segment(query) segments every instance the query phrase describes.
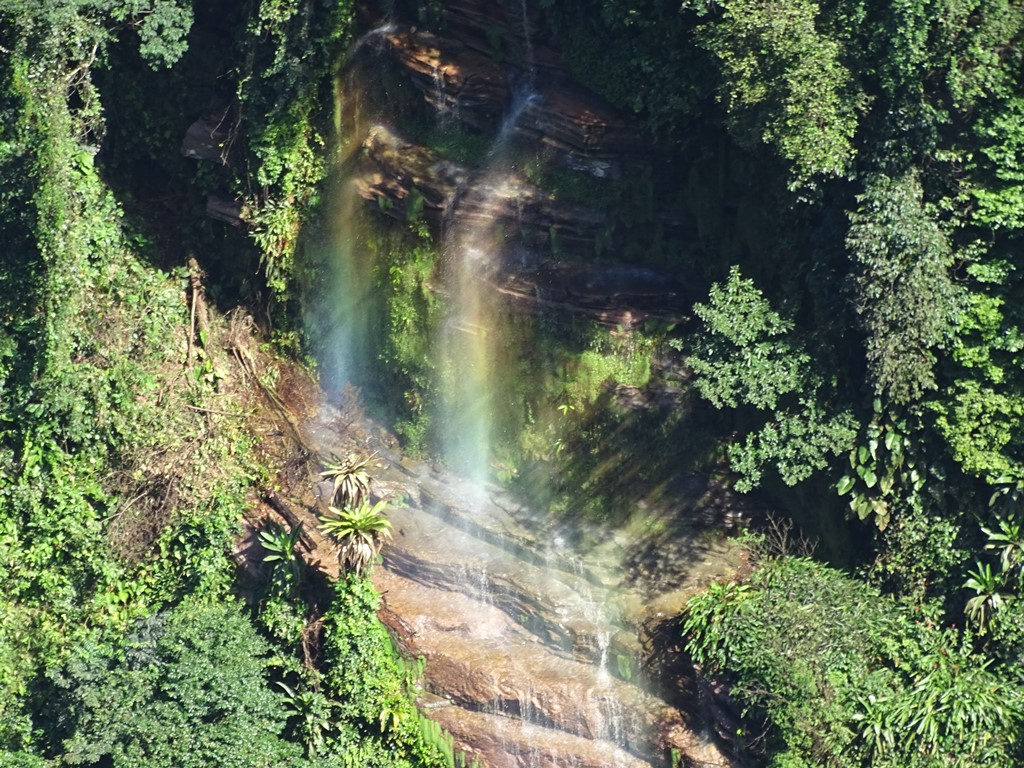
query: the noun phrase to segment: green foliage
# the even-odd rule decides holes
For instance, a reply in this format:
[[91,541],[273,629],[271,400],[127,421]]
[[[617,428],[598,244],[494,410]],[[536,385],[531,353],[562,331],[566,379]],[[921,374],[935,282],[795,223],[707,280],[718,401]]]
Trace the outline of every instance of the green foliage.
[[1018,375],[1017,357],[1024,344],[1014,304],[1018,281],[1012,261],[974,247],[970,252],[973,258],[967,269],[969,293],[950,348],[954,374],[947,392],[930,398],[926,405],[935,415],[935,428],[964,473],[980,477],[1019,475],[1024,465],[1024,448],[1017,425],[1022,405],[1021,384]]
[[730,663],[728,637],[734,633],[746,609],[746,600],[751,597],[751,586],[744,584],[713,582],[707,589],[691,598],[687,605],[683,629],[684,636],[690,638],[687,648],[688,652],[710,671],[729,669]]
[[870,694],[860,702],[864,710],[855,717],[863,727],[860,736],[872,750],[872,764],[895,768],[905,766],[968,766],[981,765],[1008,766],[1014,764],[1014,734],[1021,720],[1021,691],[992,673],[988,660],[979,659],[964,642],[957,646],[954,632],[923,632],[919,648],[902,643],[893,655],[904,678],[900,688],[890,693]]
[[990,671],[990,662],[971,652],[969,638],[935,628],[878,591],[833,569],[803,559],[785,558],[764,563],[745,586],[718,587],[689,601],[684,628],[689,637],[688,649],[707,671],[733,681],[732,696],[742,702],[752,724],[762,712],[772,723],[767,742],[777,764],[905,768],[949,766],[1012,765],[1017,730],[1024,715],[1023,691]]
[[330,515],[321,517],[320,530],[337,543],[339,560],[343,571],[352,570],[357,576],[376,559],[384,542],[391,539],[391,523],[384,514],[388,501],[382,499],[372,505],[369,500],[364,500],[357,505],[340,508],[330,506]]
[[760,409],[775,409],[782,396],[802,391],[810,357],[806,352],[792,344],[787,336],[793,329],[793,324],[774,311],[751,281],[741,277],[739,267],[733,266],[726,284],[717,283],[712,286],[707,304],[696,304],[693,311],[703,322],[706,330],[697,341],[688,362],[695,375],[697,390],[717,408],[734,407],[746,402]]
[[862,58],[859,66],[871,86],[892,101],[919,99],[940,89],[953,108],[967,110],[994,92],[998,93],[1006,88],[1008,72],[1004,66],[1007,48],[1019,33],[1022,20],[1020,8],[1008,0],[914,0],[874,7],[868,2],[854,3],[839,16],[843,23],[842,36],[859,45]]
[[1002,607],[1007,596],[1003,591],[1005,584],[1005,574],[998,570],[993,570],[989,564],[976,563],[976,570],[968,571],[968,578],[963,587],[975,591],[975,596],[968,600],[965,609],[965,613],[978,627],[982,635],[986,631],[994,616]]
[[267,553],[264,557],[264,562],[279,562],[287,566],[299,561],[294,547],[299,539],[302,529],[302,525],[297,525],[291,530],[285,530],[276,526],[268,528],[259,532],[259,539],[262,547]]
[[998,551],[1001,569],[1004,573],[1009,574],[1016,571],[1018,582],[1024,575],[1024,524],[1018,513],[1007,516],[996,516],[996,525],[991,528],[981,527],[982,532],[986,534],[988,540],[985,545],[986,551]]
[[209,766],[275,766],[295,764],[299,749],[280,738],[286,718],[282,698],[272,693],[264,674],[268,649],[247,621],[231,603],[208,604],[188,601],[166,614],[155,614],[126,640],[124,659],[110,663],[85,646],[56,680],[66,696],[65,711],[70,718],[64,758],[69,765],[107,765],[138,768]]
[[649,382],[651,374],[651,356],[654,350],[654,339],[635,332],[597,333],[590,343],[590,348],[581,352],[574,368],[566,378],[564,386],[565,397],[572,406],[581,408],[594,404],[607,387],[629,387],[642,388]]
[[970,191],[977,204],[972,216],[976,222],[994,229],[1018,230],[1024,227],[1024,98],[1017,97],[989,112],[975,124],[974,130],[983,142],[976,172],[987,180],[986,184],[973,186]]
[[259,541],[265,552],[264,563],[271,563],[271,570],[262,590],[262,598],[258,607],[258,623],[273,638],[288,648],[301,644],[307,621],[307,607],[301,599],[303,587],[307,585],[308,568],[296,549],[302,532],[302,525],[297,525],[289,531],[272,524],[259,533]]
[[69,71],[78,81],[76,87],[83,88],[89,79],[89,68],[121,28],[131,28],[137,32],[142,57],[152,67],[169,67],[179,60],[187,48],[187,36],[193,20],[192,4],[175,0],[114,0],[110,2],[97,2],[93,0],[70,0],[69,2],[7,3],[0,10],[0,17],[35,58],[71,63]]
[[[440,125],[436,120],[410,120],[402,127],[408,131],[411,139],[417,143],[426,147],[442,156],[460,164],[475,167],[485,166],[493,139],[484,134],[471,132],[459,126]],[[382,198],[378,201],[381,206],[391,202]]]
[[840,43],[818,30],[819,5],[811,0],[792,0],[781,5],[763,0],[730,0],[717,4],[718,13],[705,12],[711,20],[696,30],[697,40],[717,60],[724,84],[720,97],[725,104],[730,127],[740,143],[753,148],[760,142],[770,144],[791,166],[792,185],[797,188],[819,177],[845,175],[855,153],[853,141],[861,99],[853,90],[851,73],[842,61]]
[[0,753],[0,768],[49,768],[52,764],[48,761],[31,753],[19,751],[20,752],[12,752]]
[[708,304],[696,304],[693,311],[705,323],[687,360],[694,373],[695,388],[717,408],[747,406],[773,411],[775,416],[756,431],[751,431],[743,445],[729,446],[731,468],[741,475],[736,488],[746,492],[760,483],[763,466],[772,462],[785,482],[791,485],[826,467],[830,457],[849,449],[856,435],[856,424],[850,412],[829,413],[821,403],[827,401],[827,387],[811,367],[812,357],[793,336],[793,323],[776,313],[752,281],[742,278],[737,267],[732,267],[727,283],[712,285]]
[[[994,512],[991,526],[982,525],[981,530],[986,536],[984,552],[998,554],[996,563],[976,561],[974,570],[968,570],[963,588],[973,593],[967,601],[964,610],[967,617],[977,628],[980,634],[992,633],[1001,644],[1020,642],[1022,629],[1020,611],[1006,611],[1007,607],[1019,602],[1021,589],[1024,584],[1024,527],[1020,511],[1021,481],[1011,484],[1006,482],[1007,478],[997,478],[994,482],[999,483],[989,502]],[[1015,649],[1011,655],[1019,655]]]
[[953,456],[967,473],[982,477],[1020,471],[1018,426],[1024,413],[1024,395],[1002,391],[974,380],[958,380],[947,397],[933,406],[938,413],[936,427],[948,443]]
[[417,710],[412,697],[410,669],[400,660],[386,630],[375,615],[381,600],[369,580],[347,576],[336,582],[334,599],[325,620],[325,652],[328,672],[326,680],[340,705],[338,711],[348,724],[349,741],[340,738],[336,747],[345,760],[360,761],[357,764],[393,768],[451,768],[455,763],[450,741]]
[[384,390],[396,414],[398,430],[413,453],[428,449],[432,406],[437,397],[435,378],[436,373],[435,340],[443,314],[443,301],[429,286],[441,255],[439,250],[421,239],[414,244],[406,232],[381,235],[370,244],[376,258],[378,287],[386,303],[386,311],[380,322],[384,332],[379,344],[378,360],[386,367],[388,375],[383,377]]
[[321,691],[310,688],[296,690],[283,683],[277,683],[285,694],[286,707],[290,716],[299,720],[298,729],[308,756],[314,758],[325,750],[328,736],[334,730],[333,711],[340,706],[338,702],[331,700]]
[[[186,38],[193,22],[193,10],[191,4],[180,4],[175,0],[153,0],[152,5],[135,9],[130,24],[137,29],[140,40],[140,52],[143,59],[153,67],[160,66],[170,66],[180,59],[186,50],[188,45]],[[126,3],[129,7],[136,3]]]
[[832,457],[839,455],[853,443],[857,435],[857,422],[848,410],[832,415],[824,411],[815,400],[801,398],[792,410],[775,411],[774,418],[757,432],[750,433],[744,442],[730,445],[727,450],[731,468],[741,476],[736,485],[737,490],[745,493],[761,483],[763,467],[772,464],[785,484],[794,485],[810,477],[814,472],[827,469]]
[[948,276],[953,257],[948,241],[922,201],[920,182],[913,174],[897,179],[875,176],[868,179],[857,210],[851,214],[846,246],[855,269],[853,275],[857,306],[866,336],[866,355],[873,389],[897,405],[918,401],[925,392],[937,386],[933,369],[936,350],[947,342],[963,306],[963,293]]
[[[0,65],[0,102],[10,118],[0,130],[0,164],[5,179],[4,204],[12,213],[0,215],[0,233],[9,247],[0,267],[0,378],[4,378],[0,407],[0,645],[0,749],[57,749],[46,734],[58,713],[39,706],[41,670],[61,665],[71,647],[88,639],[109,650],[129,625],[188,592],[224,595],[234,573],[225,555],[257,466],[250,453],[251,438],[231,414],[239,404],[198,371],[217,368],[207,348],[195,350],[197,365],[190,370],[184,361],[184,334],[189,325],[186,272],[165,273],[142,261],[132,247],[138,243],[111,192],[104,185],[87,141],[100,126],[91,105],[80,106],[89,71],[66,72],[83,64],[62,49],[34,50],[39,39],[29,35]],[[85,8],[72,4],[62,10],[86,15],[66,20],[67,45],[84,44],[84,30],[107,34]],[[32,22],[32,34],[47,34],[47,5]]]
[[350,40],[355,5],[349,0],[331,3],[304,4],[298,0],[262,0],[249,23],[245,69],[238,80],[238,97],[247,131],[249,154],[244,172],[235,185],[248,202],[253,226],[250,233],[260,251],[268,286],[283,301],[293,280],[300,228],[318,202],[318,188],[326,175],[326,149],[332,126],[332,111],[322,107],[331,98],[334,64]]
[[548,11],[576,78],[619,108],[631,109],[645,116],[651,128],[660,135],[682,138],[687,115],[696,110],[703,98],[706,80],[711,77],[691,39],[693,20],[681,13],[681,4],[670,0],[645,0],[631,3],[611,2],[592,3],[584,0],[548,3]]
[[[867,425],[863,439],[848,453],[851,472],[842,476],[836,485],[839,496],[850,495],[850,508],[862,521],[872,517],[879,530],[885,530],[893,515],[893,505],[915,497],[923,489],[927,470],[915,455],[907,423],[876,412],[871,422]],[[880,410],[881,403],[876,400],[876,410]]]

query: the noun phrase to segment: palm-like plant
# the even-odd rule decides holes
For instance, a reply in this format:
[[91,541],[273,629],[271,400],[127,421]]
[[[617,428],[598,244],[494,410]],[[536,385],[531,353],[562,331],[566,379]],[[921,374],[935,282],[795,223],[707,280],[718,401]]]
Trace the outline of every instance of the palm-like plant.
[[1005,577],[1004,572],[997,570],[993,570],[989,564],[983,564],[979,562],[976,570],[967,572],[969,577],[963,587],[975,590],[975,596],[969,599],[966,605],[966,613],[969,618],[976,622],[981,633],[984,633],[995,615],[1001,608],[1008,597],[1001,591],[1004,585]]
[[311,689],[297,690],[282,682],[276,683],[285,693],[286,712],[291,716],[298,718],[298,728],[306,748],[308,757],[314,759],[323,751],[327,736],[333,729],[333,711],[340,706],[337,702],[330,700],[320,691]]
[[323,479],[333,481],[333,487],[330,505],[343,508],[358,507],[368,496],[370,479],[366,469],[370,461],[376,454],[372,454],[364,459],[358,459],[355,454],[351,454],[343,460],[336,456],[332,456],[330,460],[324,462],[324,468],[320,474]]
[[274,569],[276,574],[278,563],[282,565],[288,578],[297,582],[301,581],[303,567],[303,563],[296,550],[296,545],[301,535],[302,527],[300,522],[289,531],[276,524],[272,524],[258,534],[260,544],[266,552],[264,562],[275,563]]
[[985,549],[998,551],[1003,571],[1009,573],[1024,566],[1024,521],[1018,516],[997,517],[997,528],[993,529],[982,527],[982,531],[987,535],[988,541],[985,545]]
[[320,530],[335,541],[338,549],[339,562],[344,570],[352,570],[358,575],[377,557],[384,542],[391,539],[391,523],[384,514],[387,500],[381,500],[372,505],[364,499],[358,506],[339,508],[330,505],[330,515],[321,516]]
[[295,546],[301,534],[301,524],[297,525],[290,531],[276,524],[272,524],[259,532],[259,538],[262,548],[268,552],[263,559],[267,562],[273,562],[277,561],[289,563],[296,559]]

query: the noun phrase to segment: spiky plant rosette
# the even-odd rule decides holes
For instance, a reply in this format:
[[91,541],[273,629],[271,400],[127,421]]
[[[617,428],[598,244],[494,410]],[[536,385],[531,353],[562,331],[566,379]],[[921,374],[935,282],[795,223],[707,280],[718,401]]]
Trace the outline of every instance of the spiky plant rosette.
[[339,555],[339,561],[346,570],[352,570],[358,575],[377,557],[384,542],[392,538],[392,525],[384,513],[388,501],[383,499],[371,505],[366,499],[356,506],[346,507],[329,506],[330,514],[320,517],[320,529],[322,533],[335,541]]
[[333,455],[329,461],[325,461],[320,475],[323,479],[332,481],[333,485],[330,504],[339,507],[355,507],[362,503],[368,496],[370,479],[366,469],[370,462],[376,454],[375,453],[361,460],[354,454],[350,454],[347,458],[343,459]]

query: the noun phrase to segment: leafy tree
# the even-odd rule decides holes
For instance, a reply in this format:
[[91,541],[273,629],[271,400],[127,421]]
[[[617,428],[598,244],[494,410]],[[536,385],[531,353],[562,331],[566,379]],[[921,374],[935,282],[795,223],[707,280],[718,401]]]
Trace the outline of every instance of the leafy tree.
[[256,634],[252,626],[231,603],[212,604],[187,601],[168,613],[155,615],[141,624],[138,631],[127,639],[123,660],[107,660],[85,648],[55,680],[64,691],[64,716],[68,718],[64,760],[73,765],[110,765],[127,768],[173,768],[278,766],[294,764],[302,750],[280,738],[286,715],[283,699],[269,688],[265,675],[268,646]]
[[975,175],[979,183],[971,185],[970,192],[977,204],[971,216],[977,223],[998,230],[1019,230],[1024,228],[1024,97],[1017,96],[990,108],[974,126],[974,131],[983,142],[980,155],[975,162]]
[[760,482],[763,466],[772,462],[785,482],[791,485],[826,467],[830,457],[850,449],[856,434],[856,424],[850,412],[830,413],[827,404],[831,387],[812,369],[812,357],[794,337],[793,324],[775,311],[750,280],[742,279],[738,267],[732,267],[727,282],[712,285],[708,303],[695,304],[694,313],[704,322],[687,361],[693,371],[695,388],[717,408],[751,406],[773,414],[758,430],[751,430],[743,444],[729,446],[731,467],[742,476],[736,488],[748,491]]
[[690,600],[683,629],[690,639],[687,648],[709,673],[733,682],[732,695],[745,705],[751,727],[763,713],[772,725],[766,735],[774,765],[924,768],[1013,765],[1018,729],[1024,717],[1024,698],[1019,687],[990,670],[991,662],[971,650],[970,637],[939,629],[877,590],[834,569],[800,558],[784,557],[762,563],[746,585],[714,588]]
[[143,58],[153,67],[173,65],[187,49],[187,36],[193,21],[192,3],[181,0],[113,0],[105,3],[95,0],[71,0],[67,2],[23,2],[16,0],[0,6],[0,14],[21,39],[22,45],[31,47],[33,56],[60,57],[73,62],[73,71],[80,82],[89,78],[89,67],[100,57],[111,40],[121,29],[133,29],[137,33]]
[[1024,470],[1024,446],[1019,428],[1020,415],[1024,404],[1024,383],[1020,378],[1017,360],[1024,343],[1016,307],[1020,281],[1010,260],[998,256],[999,249],[994,253],[975,253],[965,269],[969,293],[950,345],[950,360],[945,367],[951,384],[927,400],[927,408],[935,414],[934,423],[938,435],[964,472],[977,477],[1020,476]]
[[705,331],[699,337],[688,362],[696,377],[697,390],[716,407],[735,407],[745,402],[762,409],[774,409],[782,396],[802,391],[811,356],[791,342],[789,336],[794,324],[775,312],[750,280],[742,278],[739,267],[733,266],[726,282],[714,284],[710,291],[708,304],[695,304],[694,312],[704,323]]
[[739,142],[753,149],[760,141],[772,146],[792,167],[793,185],[800,186],[819,176],[840,176],[846,172],[856,151],[852,142],[857,125],[857,112],[862,101],[853,88],[851,74],[842,61],[840,44],[818,29],[819,5],[812,0],[790,0],[782,4],[763,0],[726,0],[713,6],[721,13],[706,12],[711,20],[697,30],[697,40],[717,59],[724,82],[722,97],[726,107],[730,127]]
[[924,205],[919,179],[912,173],[895,180],[877,174],[868,179],[857,210],[851,213],[847,247],[853,266],[853,284],[857,307],[866,336],[866,354],[870,379],[875,391],[897,405],[918,401],[927,390],[936,388],[934,368],[937,350],[948,341],[963,305],[963,292],[951,281],[952,249],[937,222]]

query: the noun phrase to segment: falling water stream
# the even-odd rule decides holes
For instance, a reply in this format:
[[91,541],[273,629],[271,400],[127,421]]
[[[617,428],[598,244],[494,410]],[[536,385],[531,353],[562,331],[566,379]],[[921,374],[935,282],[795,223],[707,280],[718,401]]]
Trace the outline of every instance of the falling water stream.
[[[641,571],[635,552],[652,541],[611,529],[590,531],[522,503],[494,482],[494,447],[509,438],[493,420],[507,368],[508,331],[515,311],[495,293],[493,276],[500,271],[510,233],[485,213],[514,198],[519,188],[514,147],[523,117],[542,100],[526,0],[508,0],[526,61],[507,77],[509,95],[498,131],[482,165],[459,177],[442,209],[442,257],[432,284],[446,307],[433,341],[440,461],[430,464],[405,460],[387,441],[369,440],[365,448],[378,451],[383,468],[375,480],[377,493],[405,501],[390,512],[396,535],[374,577],[408,651],[426,658],[424,709],[455,736],[457,746],[489,768],[640,768],[671,763],[674,750],[692,764],[726,764],[720,752],[700,730],[700,716],[679,710],[644,679],[643,627],[667,619],[685,597],[713,577],[738,567],[738,555],[728,543],[709,536],[698,526],[679,525],[679,510],[696,508],[698,494],[648,514],[679,554],[658,576],[674,585],[657,593]],[[380,279],[364,228],[380,225],[386,205],[379,199],[367,206],[351,177],[337,183],[324,250],[329,263],[319,309],[310,319],[329,339],[320,356],[326,381],[335,388],[350,380],[370,389],[372,371],[379,370],[374,287]],[[397,116],[363,105],[357,67],[347,67],[340,79],[341,176],[371,172],[357,170],[360,146]],[[390,18],[356,42],[363,78],[372,77],[401,23]],[[339,419],[336,407],[328,405],[311,429],[326,451],[339,440],[332,427]],[[425,92],[446,87],[436,63],[427,73],[424,100],[445,105],[445,96]],[[462,201],[472,195],[473,213],[463,215]],[[528,360],[531,349],[521,345],[514,354]]]
[[[494,389],[490,382],[500,373],[495,356],[496,338],[503,324],[503,309],[486,279],[497,270],[498,246],[494,223],[486,219],[460,219],[456,200],[449,213],[450,226],[444,237],[443,281],[448,294],[448,315],[442,328],[438,345],[443,378],[441,424],[446,463],[481,484],[490,476],[489,461],[493,441],[497,438],[492,420]],[[487,166],[469,181],[480,194],[478,202],[485,210],[493,205],[494,200],[509,197],[508,182],[511,171],[508,149],[518,120],[536,94],[526,91],[516,96],[488,155]]]

